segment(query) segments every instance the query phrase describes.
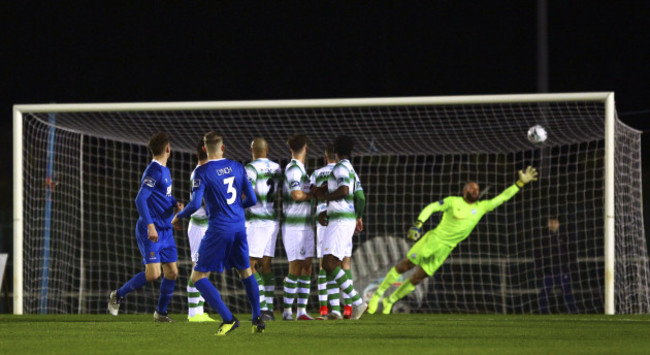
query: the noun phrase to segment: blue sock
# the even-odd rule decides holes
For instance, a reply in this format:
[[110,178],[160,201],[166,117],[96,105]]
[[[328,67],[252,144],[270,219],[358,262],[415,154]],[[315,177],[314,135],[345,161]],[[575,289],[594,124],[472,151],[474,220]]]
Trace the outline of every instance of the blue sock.
[[160,287],[160,293],[159,297],[158,304],[156,311],[160,314],[167,315],[167,307],[171,299],[173,292],[175,284],[175,280],[170,280],[163,277]]
[[245,279],[242,279],[242,283],[244,284],[246,291],[247,296],[251,305],[252,313],[252,321],[260,317],[260,306],[259,299],[260,301],[259,292],[259,287],[254,275],[252,275]]
[[208,304],[214,308],[220,315],[224,323],[228,323],[232,322],[233,318],[232,314],[223,302],[219,293],[217,289],[211,283],[208,278],[204,278],[194,283],[195,287],[199,290],[201,294]]
[[140,288],[147,283],[145,273],[144,271],[135,275],[126,283],[119,289],[117,291],[117,295],[121,298],[125,298],[127,294]]

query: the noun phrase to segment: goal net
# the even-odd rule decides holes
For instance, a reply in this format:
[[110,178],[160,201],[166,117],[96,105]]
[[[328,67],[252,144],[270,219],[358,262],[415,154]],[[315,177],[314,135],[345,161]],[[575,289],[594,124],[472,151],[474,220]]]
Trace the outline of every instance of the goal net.
[[[339,134],[351,135],[356,141],[352,161],[368,198],[363,232],[354,238],[352,268],[356,289],[368,297],[391,267],[405,256],[411,244],[403,236],[426,204],[460,193],[464,183],[470,180],[480,183],[481,199],[493,198],[517,179],[517,171],[531,164],[539,170],[539,180],[528,185],[506,203],[484,216],[470,236],[457,247],[439,270],[393,308],[399,312],[541,313],[552,312],[607,313],[647,313],[650,309],[649,268],[642,216],[640,133],[616,120],[612,93],[566,94],[366,99],[124,104],[15,105],[15,169],[14,313],[105,313],[108,294],[144,268],[133,232],[138,215],[134,202],[144,169],[152,158],[145,145],[149,137],[160,130],[171,134],[172,154],[168,163],[173,179],[173,195],[180,200],[189,199],[189,176],[195,165],[194,146],[206,131],[217,130],[225,136],[226,157],[243,162],[250,161],[249,144],[254,137],[266,137],[270,147],[269,158],[285,166],[291,157],[284,139],[298,131],[307,134],[311,141],[306,167],[309,173],[323,165],[322,151]],[[187,312],[186,282],[192,270],[186,231],[175,233],[179,257],[179,276],[169,309],[173,313]],[[246,296],[234,270],[211,276],[227,305],[235,312],[250,312]],[[154,312],[160,282],[153,282],[128,296],[120,311],[128,313]],[[281,305],[283,279],[289,269],[279,235],[274,270],[276,277],[276,305]],[[535,145],[527,141],[526,132],[535,123],[544,126],[549,134],[546,143]],[[318,310],[315,274],[308,311]],[[549,218],[558,218],[559,235],[549,233]],[[423,228],[435,228],[441,216],[435,213]]]

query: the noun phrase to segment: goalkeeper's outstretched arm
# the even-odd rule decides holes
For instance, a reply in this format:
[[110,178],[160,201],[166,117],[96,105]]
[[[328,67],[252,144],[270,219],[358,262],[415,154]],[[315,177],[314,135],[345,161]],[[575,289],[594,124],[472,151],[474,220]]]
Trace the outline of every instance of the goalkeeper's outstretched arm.
[[488,200],[488,206],[487,210],[491,211],[502,204],[507,201],[515,195],[519,190],[532,181],[537,181],[538,173],[534,167],[528,166],[525,171],[521,170],[518,172],[519,178],[516,183],[506,189],[500,194],[492,199]]
[[444,200],[439,201],[435,202],[428,205],[421,211],[417,219],[409,230],[407,238],[414,241],[418,240],[421,236],[422,232],[422,225],[433,213],[438,212],[443,210]]

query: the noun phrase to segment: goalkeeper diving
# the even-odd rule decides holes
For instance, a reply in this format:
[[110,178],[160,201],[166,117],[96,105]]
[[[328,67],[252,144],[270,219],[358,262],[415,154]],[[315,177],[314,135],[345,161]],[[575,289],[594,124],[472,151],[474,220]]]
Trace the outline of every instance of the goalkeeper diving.
[[[388,297],[382,300],[382,314],[390,314],[393,304],[414,290],[416,286],[428,276],[432,276],[458,244],[467,238],[485,213],[490,212],[514,196],[519,190],[532,181],[536,181],[538,173],[535,168],[528,166],[524,171],[518,171],[519,178],[515,183],[493,199],[478,201],[479,193],[479,185],[475,182],[471,181],[465,184],[462,191],[463,196],[451,196],[430,204],[423,209],[419,215],[417,220],[408,232],[408,239],[417,241],[408,252],[406,257],[390,270],[369,301],[368,313],[372,314],[376,312],[385,291],[405,272],[417,267],[410,278],[401,284],[401,286]],[[442,219],[436,228],[428,231],[422,236],[422,226],[434,212],[443,212]]]

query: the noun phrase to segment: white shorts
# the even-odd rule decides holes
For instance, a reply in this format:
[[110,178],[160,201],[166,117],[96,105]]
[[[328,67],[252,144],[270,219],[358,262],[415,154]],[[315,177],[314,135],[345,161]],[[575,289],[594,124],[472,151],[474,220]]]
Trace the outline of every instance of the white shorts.
[[200,243],[204,236],[207,229],[207,225],[203,226],[204,225],[198,225],[194,223],[190,222],[188,228],[188,239],[190,244],[191,258],[192,262],[196,263],[198,259],[198,251]]
[[356,221],[344,222],[334,222],[330,221],[325,231],[323,240],[322,241],[322,251],[324,255],[332,255],[341,261],[346,256],[350,257],[352,250],[352,240],[356,226]]
[[299,229],[287,228],[283,226],[282,233],[283,242],[287,256],[288,261],[303,260],[314,256],[314,248],[315,244],[314,237],[314,232],[312,228],[304,229]]
[[276,243],[279,230],[279,222],[269,222],[265,223],[246,223],[246,228],[249,251],[249,257],[261,258],[265,256],[271,257],[275,256]]
[[322,243],[323,239],[327,226],[323,226],[318,223],[316,227],[316,255],[319,259],[323,257],[322,248]]

